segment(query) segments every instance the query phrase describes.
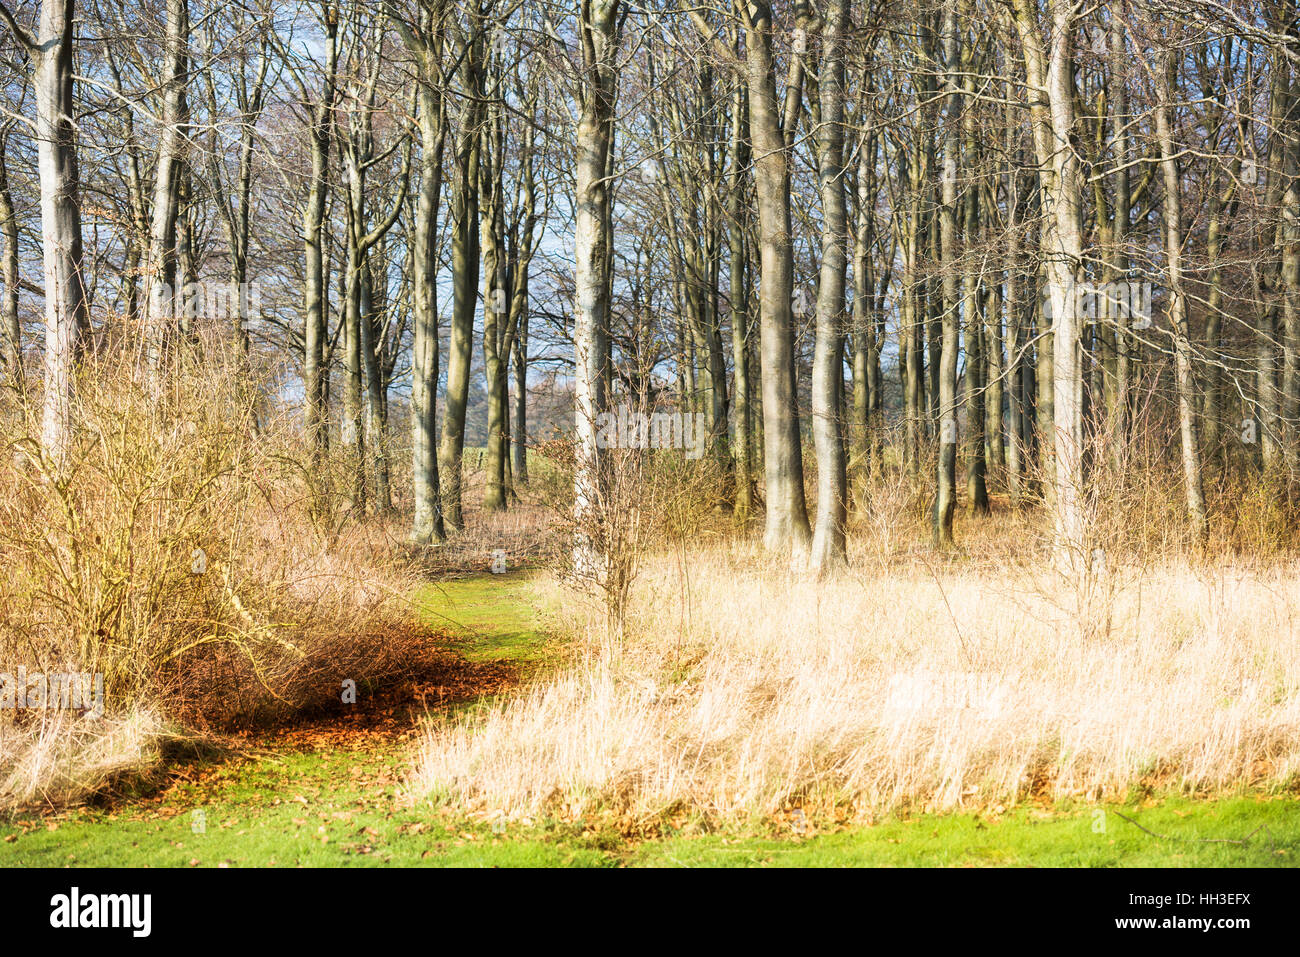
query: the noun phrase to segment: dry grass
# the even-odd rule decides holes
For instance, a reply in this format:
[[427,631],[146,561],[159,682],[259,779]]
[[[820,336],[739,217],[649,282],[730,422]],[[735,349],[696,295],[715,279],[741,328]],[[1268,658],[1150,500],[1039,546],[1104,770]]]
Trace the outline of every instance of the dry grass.
[[92,719],[64,711],[44,712],[36,723],[23,727],[0,725],[0,808],[40,805],[54,806],[77,803],[92,795],[108,792],[125,779],[130,780],[149,773],[161,762],[166,746],[183,738],[153,712],[137,709],[127,713]]
[[788,804],[867,817],[904,804],[937,808],[1007,804],[1033,796],[1099,798],[1150,785],[1198,791],[1244,785],[1290,785],[1300,764],[1300,657],[1297,653],[1300,567],[1197,569],[1181,561],[1150,568],[1112,567],[1085,588],[1036,570],[1038,562],[932,566],[925,556],[888,562],[858,553],[849,572],[828,583],[794,578],[738,545],[653,560],[635,587],[628,639],[620,646],[601,646],[603,610],[573,611],[592,643],[588,661],[471,721],[429,729],[417,759],[412,789],[474,808],[517,814],[601,808],[641,821],[684,807],[717,819],[769,814]]

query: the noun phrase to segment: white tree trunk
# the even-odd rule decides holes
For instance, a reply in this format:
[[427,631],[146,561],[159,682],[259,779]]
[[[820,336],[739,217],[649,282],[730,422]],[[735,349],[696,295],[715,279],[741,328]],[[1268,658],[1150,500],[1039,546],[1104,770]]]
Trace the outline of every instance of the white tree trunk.
[[591,532],[601,500],[596,417],[604,409],[605,351],[601,347],[601,334],[608,329],[610,293],[606,266],[609,246],[609,187],[605,175],[610,146],[617,78],[615,62],[619,0],[596,0],[583,4],[579,26],[583,57],[582,110],[577,129],[576,183],[574,336],[575,350],[575,512],[574,571],[581,578],[600,578],[605,561]]

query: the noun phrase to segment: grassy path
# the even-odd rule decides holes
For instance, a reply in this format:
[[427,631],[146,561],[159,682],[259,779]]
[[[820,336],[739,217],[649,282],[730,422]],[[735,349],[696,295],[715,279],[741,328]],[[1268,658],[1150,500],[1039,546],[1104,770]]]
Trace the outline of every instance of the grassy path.
[[[627,844],[618,834],[550,820],[502,831],[423,805],[408,807],[401,794],[401,778],[416,729],[401,719],[369,729],[327,724],[251,741],[245,754],[179,766],[165,790],[110,806],[0,820],[0,866],[371,866],[376,865],[485,866],[583,865],[592,866],[914,865],[935,866],[1296,866],[1300,857],[1300,805],[1292,798],[1247,795],[1210,801],[1167,799],[1102,809],[1082,805],[1016,809],[992,819],[971,814],[919,816],[825,834],[784,832],[672,833],[658,840]],[[462,635],[458,650],[467,662],[528,672],[557,656],[558,642],[538,630],[523,575],[476,576],[429,586],[420,597],[430,621]],[[1121,815],[1164,837],[1150,835]]]

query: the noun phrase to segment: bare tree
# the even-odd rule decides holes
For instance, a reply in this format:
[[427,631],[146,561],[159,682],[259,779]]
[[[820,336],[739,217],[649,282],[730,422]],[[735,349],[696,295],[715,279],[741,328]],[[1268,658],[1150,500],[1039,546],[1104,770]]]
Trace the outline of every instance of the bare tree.
[[0,3],[0,15],[31,59],[36,111],[34,135],[38,145],[45,296],[45,356],[42,449],[57,463],[64,460],[71,439],[75,365],[89,331],[86,290],[84,282],[80,188],[74,120],[74,0],[43,0],[35,35],[17,21],[7,5]]
[[845,61],[844,38],[849,16],[849,0],[831,0],[826,10],[821,36],[822,64],[819,79],[820,101],[819,164],[823,225],[821,246],[822,256],[817,307],[817,337],[813,376],[813,430],[818,466],[818,494],[817,515],[809,566],[820,573],[834,568],[845,561],[848,489],[841,402],[848,233],[845,187],[844,138]]
[[[792,57],[784,115],[778,103],[772,43],[773,24],[771,7],[763,0],[749,0],[744,10],[746,62],[760,241],[760,313],[766,521],[764,543],[769,550],[791,553],[796,565],[805,562],[811,535],[805,503],[794,353],[792,307],[793,285],[793,252],[791,236],[789,151],[802,83],[801,57]],[[801,22],[807,19],[807,9],[801,5]]]
[[575,473],[575,521],[574,568],[583,577],[600,577],[603,560],[590,534],[594,508],[599,499],[600,465],[597,443],[597,416],[606,406],[605,384],[608,372],[600,338],[608,335],[610,303],[607,262],[611,237],[609,214],[610,192],[607,175],[618,79],[617,54],[625,12],[619,0],[581,0],[577,23],[581,51],[580,112],[577,133],[574,245],[575,253],[574,310],[576,468]]

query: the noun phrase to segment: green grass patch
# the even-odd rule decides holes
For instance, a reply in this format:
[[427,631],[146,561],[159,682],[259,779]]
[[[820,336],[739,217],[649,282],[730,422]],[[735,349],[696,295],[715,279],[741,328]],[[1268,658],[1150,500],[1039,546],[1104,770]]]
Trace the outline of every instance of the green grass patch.
[[[499,823],[472,821],[426,802],[407,807],[400,790],[405,740],[352,749],[284,752],[188,766],[165,793],[109,808],[85,808],[50,817],[28,815],[0,824],[0,866],[376,866],[827,866],[1292,867],[1300,853],[1300,807],[1295,800],[1253,795],[1202,801],[1171,797],[1138,805],[1025,807],[991,818],[971,813],[892,817],[872,826],[855,826],[833,833],[756,832],[681,833],[634,843],[594,824],[551,820]],[[1122,813],[1163,838],[1151,835],[1118,816]]]
[[543,840],[502,840],[483,826],[471,828],[425,809],[405,809],[400,799],[398,775],[404,764],[403,748],[389,745],[375,749],[278,753],[186,768],[181,779],[161,795],[107,809],[82,809],[51,817],[21,816],[0,825],[0,866],[112,866],[116,867],[255,866],[375,866],[379,865],[494,866],[600,865],[608,856],[593,848]]
[[[969,867],[973,866],[1054,867],[1293,867],[1300,852],[1300,805],[1295,801],[1246,796],[1211,800],[1172,798],[1139,807],[1115,805],[1015,809],[992,819],[973,813],[923,815],[889,819],[870,827],[852,827],[832,834],[775,836],[709,835],[646,842],[635,850],[634,864],[656,866],[778,866]],[[1152,836],[1119,816],[1124,815],[1163,838]]]
[[425,585],[416,593],[414,600],[421,618],[429,627],[449,631],[465,640],[459,649],[469,661],[507,661],[528,672],[543,662],[557,658],[562,642],[558,637],[547,633],[539,624],[540,610],[528,585],[534,574],[525,568],[498,574],[485,573],[445,579]]

